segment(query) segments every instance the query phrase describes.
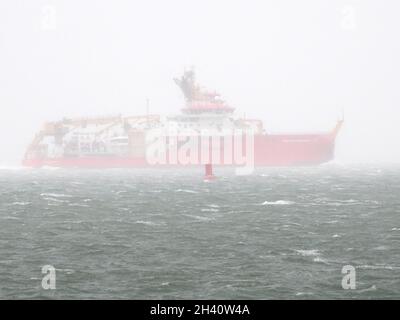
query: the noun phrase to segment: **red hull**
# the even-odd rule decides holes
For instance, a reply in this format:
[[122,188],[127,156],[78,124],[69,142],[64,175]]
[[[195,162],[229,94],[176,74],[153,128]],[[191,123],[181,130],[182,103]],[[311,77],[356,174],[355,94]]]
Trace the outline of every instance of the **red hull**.
[[[333,132],[325,134],[295,135],[259,135],[254,137],[254,164],[256,167],[269,166],[301,166],[316,165],[330,161],[334,158],[335,138],[341,126],[341,121]],[[157,165],[149,164],[144,156],[139,157],[127,156],[82,156],[80,157],[42,158],[32,158],[23,160],[23,165],[31,167],[36,167],[49,166],[58,167],[99,168],[118,168],[176,166],[176,164],[167,163],[166,165],[159,164]],[[232,165],[221,160],[220,164],[225,165]],[[177,165],[183,166],[181,163]]]

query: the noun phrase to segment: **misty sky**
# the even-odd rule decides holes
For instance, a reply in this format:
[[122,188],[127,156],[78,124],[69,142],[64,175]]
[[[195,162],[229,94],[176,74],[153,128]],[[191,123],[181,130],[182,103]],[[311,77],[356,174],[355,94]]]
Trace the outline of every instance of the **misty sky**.
[[43,122],[72,116],[127,115],[145,114],[146,98],[150,98],[151,113],[172,114],[178,112],[184,103],[182,94],[171,79],[181,74],[185,66],[195,66],[198,80],[211,89],[217,89],[230,104],[236,108],[237,115],[263,119],[267,131],[282,132],[302,131],[317,132],[331,130],[344,109],[346,123],[337,141],[337,162],[400,162],[400,89],[399,1],[357,0],[265,0],[261,1],[209,0],[128,1],[94,0],[0,0],[0,165],[18,165],[26,147]]

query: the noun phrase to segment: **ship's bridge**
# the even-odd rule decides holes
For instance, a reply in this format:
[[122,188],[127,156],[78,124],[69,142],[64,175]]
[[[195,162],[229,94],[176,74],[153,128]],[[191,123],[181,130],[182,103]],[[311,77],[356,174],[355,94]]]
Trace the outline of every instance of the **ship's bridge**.
[[232,132],[235,126],[234,119],[226,114],[222,113],[216,113],[208,110],[204,110],[200,113],[192,112],[188,112],[178,115],[171,116],[167,117],[167,125],[170,130],[193,130],[197,131],[206,130],[211,130],[217,134]]
[[231,107],[222,102],[222,101],[219,103],[207,101],[191,101],[186,104],[186,107],[181,110],[184,114],[202,114],[206,113],[211,114],[209,113],[218,114],[231,114],[234,112],[234,108]]

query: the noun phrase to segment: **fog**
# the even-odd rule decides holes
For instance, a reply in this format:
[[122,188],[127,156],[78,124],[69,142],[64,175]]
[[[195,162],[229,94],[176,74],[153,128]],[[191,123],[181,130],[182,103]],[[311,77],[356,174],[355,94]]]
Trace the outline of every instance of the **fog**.
[[44,122],[69,117],[109,115],[137,115],[146,113],[146,99],[150,99],[150,113],[171,114],[179,112],[184,102],[181,92],[171,79],[182,74],[183,68],[194,66],[200,83],[211,89],[217,89],[228,103],[235,107],[237,115],[263,119],[267,132],[330,131],[344,111],[345,124],[337,139],[335,161],[339,163],[382,162],[400,162],[399,136],[400,70],[399,18],[400,3],[396,1],[361,0],[247,1],[221,0],[117,1],[95,0],[78,1],[74,0],[1,0],[0,5],[0,165],[18,165],[28,144]]

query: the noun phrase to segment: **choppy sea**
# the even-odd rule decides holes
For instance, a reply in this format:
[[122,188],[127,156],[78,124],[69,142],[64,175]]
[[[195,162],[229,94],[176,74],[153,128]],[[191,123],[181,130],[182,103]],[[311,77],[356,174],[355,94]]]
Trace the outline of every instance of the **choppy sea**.
[[[167,170],[87,170],[0,168],[0,299],[385,299],[400,299],[400,166],[380,166],[376,165],[348,166],[329,164],[324,166],[303,168],[267,168],[259,170],[248,176],[237,176],[229,169],[216,169],[217,180],[204,183],[201,169]],[[56,289],[45,290],[42,285],[44,265],[55,266]],[[343,267],[348,265],[354,267],[355,289],[342,289]]]

